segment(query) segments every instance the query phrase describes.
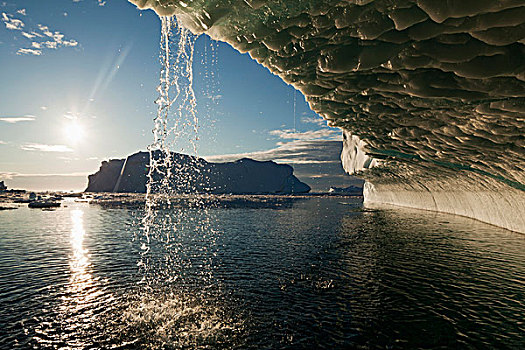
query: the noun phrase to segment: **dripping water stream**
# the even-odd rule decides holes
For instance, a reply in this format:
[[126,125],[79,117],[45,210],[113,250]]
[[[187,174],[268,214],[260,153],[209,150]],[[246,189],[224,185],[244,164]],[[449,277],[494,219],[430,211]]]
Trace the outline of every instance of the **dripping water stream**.
[[[183,271],[188,271],[187,266],[196,263],[181,252],[182,247],[181,238],[190,226],[195,239],[203,245],[202,249],[209,250],[214,244],[208,211],[196,191],[194,177],[195,171],[199,172],[199,160],[197,156],[197,147],[199,124],[196,107],[196,97],[193,88],[193,68],[194,48],[197,37],[188,30],[179,25],[174,17],[161,17],[160,61],[161,65],[160,82],[158,87],[157,114],[154,120],[153,142],[148,148],[150,158],[146,191],[145,213],[142,221],[143,233],[141,240],[141,258],[139,265],[143,275],[142,281],[148,288],[186,278],[192,280],[191,276],[182,276]],[[209,256],[197,263],[202,266],[199,278],[210,279]],[[180,207],[181,199],[186,204]],[[197,212],[189,215],[191,209]],[[199,221],[198,225],[189,221]]]
[[[208,207],[214,202],[196,191],[194,174],[199,172],[200,161],[197,157],[197,147],[199,126],[196,98],[193,88],[193,65],[196,36],[178,24],[175,17],[161,17],[160,61],[161,67],[157,103],[157,114],[154,120],[153,143],[148,147],[150,162],[147,176],[146,201],[142,222],[142,231],[138,238],[140,246],[139,275],[140,280],[136,296],[123,316],[138,334],[138,338],[153,337],[153,342],[188,345],[197,341],[206,342],[234,326],[235,322],[224,315],[223,306],[216,301],[221,299],[221,286],[214,276],[213,260],[216,255],[218,233]],[[206,181],[206,175],[198,179]],[[154,332],[148,331],[152,324]]]
[[[196,110],[196,100],[193,88],[193,72],[192,67],[194,46],[196,38],[189,30],[179,26],[174,18],[168,17],[161,17],[161,53],[160,58],[161,66],[160,83],[157,89],[159,96],[156,101],[157,107],[157,115],[154,120],[153,137],[153,143],[149,146],[150,160],[146,192],[147,200],[147,215],[153,214],[151,210],[156,203],[163,200],[169,202],[169,196],[174,194],[175,190],[172,181],[172,177],[178,175],[172,173],[174,164],[171,154],[173,151],[191,153],[196,157],[197,149],[196,143],[198,130],[198,120]],[[184,179],[178,178],[175,180],[184,181]]]

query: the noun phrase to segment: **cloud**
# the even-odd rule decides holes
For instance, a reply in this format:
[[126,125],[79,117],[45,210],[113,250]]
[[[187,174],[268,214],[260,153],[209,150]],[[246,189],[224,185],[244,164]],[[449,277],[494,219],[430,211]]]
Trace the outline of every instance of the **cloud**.
[[17,51],[17,55],[31,55],[38,56],[42,55],[42,50],[36,49],[22,48]]
[[[51,30],[48,26],[41,24],[37,24],[36,28],[29,30],[23,30],[26,26],[22,20],[15,18],[10,14],[2,13],[1,19],[5,24],[7,29],[20,31],[22,36],[27,39],[31,40],[31,46],[18,49],[17,54],[20,55],[30,55],[39,56],[43,54],[45,49],[50,49],[55,50],[62,47],[75,47],[80,44],[74,39],[66,39],[64,34],[58,31]],[[18,14],[26,16],[26,9],[16,11]]]
[[49,145],[45,144],[29,143],[30,144],[25,144],[20,147],[22,150],[29,151],[50,152],[64,153],[69,152],[73,152],[73,149],[70,148],[64,145]]
[[46,36],[52,40],[45,41],[41,43],[43,45],[48,48],[53,49],[60,47],[73,47],[78,45],[78,42],[75,40],[64,40],[65,35],[57,31],[51,31],[48,26],[42,25],[43,24],[38,24],[39,29],[44,36]]
[[234,154],[209,156],[204,158],[210,161],[219,162],[234,161],[243,158],[250,158],[261,161],[265,161],[272,160],[281,163],[308,164],[326,164],[331,163],[336,164],[340,164],[340,155],[342,148],[342,141],[324,140],[311,140],[309,141],[301,140],[294,141],[282,144],[275,148],[270,150],[254,152]]
[[19,19],[14,18],[11,14],[2,13],[2,19],[1,19],[5,24],[7,29],[12,30],[22,30],[22,29],[25,25],[23,21]]
[[341,140],[341,131],[338,129],[330,129],[312,130],[304,132],[299,132],[289,129],[284,129],[282,130],[273,130],[269,132],[272,135],[277,136],[282,139],[297,140]]
[[7,142],[0,140],[0,145],[6,145],[7,143]]
[[277,142],[277,147],[271,150],[238,154],[225,155],[206,157],[211,161],[231,161],[246,157],[262,161],[271,160],[282,163],[307,164],[320,164],[335,163],[340,164],[340,155],[342,148],[342,137],[340,129],[328,128],[324,128],[319,130],[311,130],[303,132],[299,132],[289,129],[270,130],[268,134],[276,136],[284,140],[292,140],[285,142]]
[[31,115],[25,115],[27,116],[15,117],[0,117],[0,121],[1,121],[13,124],[16,123],[20,122],[33,121],[37,118],[36,117]]
[[25,32],[22,32],[22,35],[27,38],[30,39],[32,39],[36,37],[36,35],[34,34],[29,33]]
[[0,179],[7,180],[9,180],[16,176],[17,176],[18,173],[10,172],[0,172]]
[[[107,2],[106,0],[96,0],[98,4],[98,6],[105,6]],[[83,1],[84,0],[73,0],[74,3],[75,1],[75,3]]]
[[0,179],[12,179],[16,177],[75,177],[84,176],[86,177],[91,174],[88,172],[84,172],[62,173],[49,173],[43,174],[39,173],[33,174],[29,174],[14,172],[0,172]]
[[45,37],[41,34],[35,31],[28,32],[22,31],[22,35],[27,38],[30,39],[38,38],[42,38]]
[[303,117],[302,119],[301,117],[301,122],[309,124],[314,124],[320,126],[326,126],[326,120],[320,117]]
[[87,177],[90,173],[40,174],[24,174],[13,172],[0,172],[0,180],[6,180],[8,188],[19,188],[31,191],[82,191],[86,188],[87,182]]

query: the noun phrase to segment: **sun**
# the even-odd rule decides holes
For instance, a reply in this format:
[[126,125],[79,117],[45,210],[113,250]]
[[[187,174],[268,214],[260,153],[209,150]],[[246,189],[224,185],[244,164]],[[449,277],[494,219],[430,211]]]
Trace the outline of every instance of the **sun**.
[[85,135],[85,130],[82,124],[77,120],[68,120],[65,124],[63,128],[63,131],[66,138],[70,144],[76,144],[80,142],[84,139]]

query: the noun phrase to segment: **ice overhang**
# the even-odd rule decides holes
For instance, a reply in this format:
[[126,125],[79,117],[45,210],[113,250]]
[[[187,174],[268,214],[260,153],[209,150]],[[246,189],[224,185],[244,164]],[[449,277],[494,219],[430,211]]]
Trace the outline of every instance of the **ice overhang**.
[[248,52],[253,58],[304,94],[312,109],[328,120],[330,125],[346,129],[366,143],[363,149],[372,156],[409,163],[425,163],[425,167],[470,170],[496,178],[522,189],[524,184],[525,142],[525,1],[509,0],[375,0],[328,0],[280,1],[246,0],[212,1],[129,0],[141,8],[150,8],[164,16],[176,15],[179,22],[196,33],[206,33],[215,39],[227,42],[241,52]]

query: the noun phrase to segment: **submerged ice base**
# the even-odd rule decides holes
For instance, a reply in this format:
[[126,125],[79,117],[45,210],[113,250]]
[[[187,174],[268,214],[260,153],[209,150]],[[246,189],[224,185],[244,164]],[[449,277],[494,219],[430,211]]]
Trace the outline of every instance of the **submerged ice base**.
[[469,191],[460,188],[456,190],[452,189],[445,190],[431,183],[419,184],[412,185],[408,183],[398,184],[376,184],[366,182],[364,188],[365,205],[374,204],[387,204],[446,213],[463,216],[525,234],[525,218],[522,213],[525,206],[525,199],[521,190],[507,189],[502,191],[473,189]]

